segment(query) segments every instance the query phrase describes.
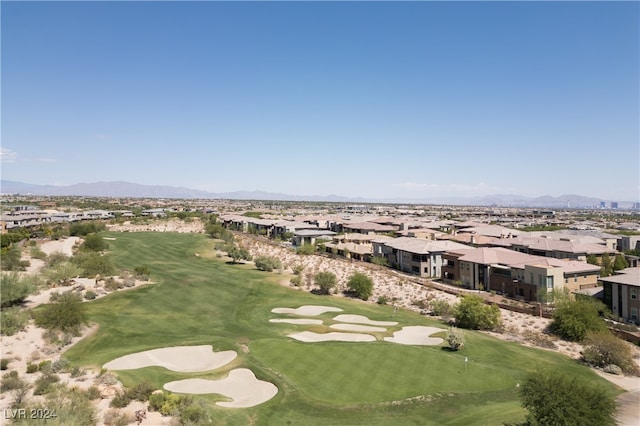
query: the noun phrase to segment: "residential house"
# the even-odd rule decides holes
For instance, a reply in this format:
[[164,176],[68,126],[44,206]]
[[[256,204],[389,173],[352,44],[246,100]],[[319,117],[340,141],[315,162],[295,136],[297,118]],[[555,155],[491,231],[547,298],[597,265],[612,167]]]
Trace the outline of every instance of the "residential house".
[[633,322],[640,325],[639,309],[640,311],[640,268],[636,267],[634,268],[629,268],[619,271],[616,275],[600,278],[603,288],[603,301],[608,307],[614,315],[621,317],[627,321]]
[[479,290],[494,291],[513,297],[522,298],[528,300],[536,300],[541,296],[541,292],[551,293],[555,289],[566,289],[570,291],[575,291],[596,286],[600,267],[579,261],[563,260],[532,255],[503,248],[494,248],[482,247],[478,248],[451,251],[443,255],[445,264],[442,268],[442,279],[447,282],[457,282],[468,288]]
[[377,239],[372,241],[374,254],[386,257],[390,266],[401,271],[417,275],[421,277],[439,277],[441,274],[441,267],[443,263],[442,255],[448,251],[467,248],[468,247],[458,243],[450,241],[435,241],[418,238],[406,237],[400,237],[387,240],[379,240]]

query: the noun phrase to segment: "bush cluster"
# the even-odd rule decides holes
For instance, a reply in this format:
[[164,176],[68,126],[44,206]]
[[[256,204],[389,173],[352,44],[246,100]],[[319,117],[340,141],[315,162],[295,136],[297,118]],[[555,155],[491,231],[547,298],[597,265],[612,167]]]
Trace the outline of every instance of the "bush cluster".
[[633,358],[633,354],[628,343],[625,342],[607,331],[595,333],[589,333],[584,340],[585,347],[582,353],[584,361],[591,365],[603,368],[610,365],[618,366],[626,375],[640,375],[640,370]]
[[493,329],[499,326],[501,316],[500,311],[497,305],[486,305],[481,297],[476,295],[465,295],[459,303],[454,308],[454,313],[456,325],[462,328],[472,329],[489,330]]
[[373,282],[371,278],[364,274],[359,272],[355,272],[349,279],[347,283],[347,287],[354,293],[356,297],[366,301],[370,297],[373,292]]
[[273,257],[263,256],[259,256],[261,257],[256,257],[254,261],[257,269],[262,271],[271,272],[276,269],[282,269],[282,264],[280,260]]

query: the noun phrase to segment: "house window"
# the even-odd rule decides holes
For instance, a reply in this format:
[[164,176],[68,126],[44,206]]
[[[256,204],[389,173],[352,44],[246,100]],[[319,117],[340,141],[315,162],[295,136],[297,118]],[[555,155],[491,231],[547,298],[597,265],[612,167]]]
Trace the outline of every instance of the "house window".
[[638,309],[636,308],[631,308],[631,320],[636,321],[638,320]]
[[554,277],[552,276],[547,276],[547,280],[546,285],[547,285],[547,289],[552,289],[553,287],[554,281]]
[[578,278],[577,274],[574,274],[574,282],[578,282]]
[[630,293],[632,301],[633,300],[637,300],[637,289],[633,288],[634,289],[631,289]]

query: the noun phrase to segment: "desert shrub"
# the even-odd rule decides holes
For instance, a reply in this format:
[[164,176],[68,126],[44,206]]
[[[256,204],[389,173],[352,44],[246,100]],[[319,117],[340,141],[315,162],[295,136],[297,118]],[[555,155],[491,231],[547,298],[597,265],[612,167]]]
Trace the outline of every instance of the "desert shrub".
[[111,291],[115,291],[115,290],[124,288],[124,283],[113,278],[114,277],[109,277],[105,282],[104,286],[107,290]]
[[51,392],[53,388],[53,384],[59,382],[60,378],[56,374],[50,373],[44,373],[34,382],[34,388],[33,395],[43,395]]
[[69,257],[65,254],[61,252],[52,252],[46,259],[46,263],[45,261],[46,266],[51,267],[52,267],[61,263],[69,261]]
[[202,407],[198,405],[189,405],[181,410],[179,415],[180,421],[184,424],[200,424],[207,418],[207,414],[206,410]]
[[67,370],[69,366],[69,361],[63,358],[59,358],[59,359],[51,363],[51,370],[55,373],[63,372]]
[[429,307],[433,315],[438,316],[446,316],[452,314],[452,307],[448,301],[440,299],[436,299],[429,302]]
[[30,256],[35,259],[44,260],[47,258],[47,254],[37,247],[31,247],[30,250]]
[[168,394],[164,394],[164,399],[162,405],[158,411],[163,415],[169,416],[173,416],[177,415],[186,407],[192,404],[193,400],[191,396],[186,395],[182,396],[170,393]]
[[4,358],[0,359],[0,370],[7,370],[10,359],[8,358]]
[[574,376],[569,376],[558,371],[542,371],[538,370],[529,374],[522,385],[520,395],[523,407],[530,411],[525,424],[534,425],[585,425],[612,426],[616,424],[615,418],[616,404],[614,395],[599,385]]
[[354,293],[356,297],[366,301],[371,295],[373,291],[373,282],[370,277],[362,273],[356,272],[349,279],[347,283],[347,287]]
[[299,264],[292,266],[292,270],[294,274],[295,275],[301,275],[304,270],[304,265],[300,264]]
[[127,277],[123,279],[122,283],[124,287],[130,288],[135,286],[135,279],[131,277]]
[[255,258],[255,264],[257,269],[262,271],[271,272],[275,269],[279,269],[283,267],[280,260],[273,257],[263,256],[259,257]]
[[27,363],[26,368],[26,372],[27,374],[31,374],[35,373],[39,371],[38,365],[33,363]]
[[38,364],[38,371],[47,372],[52,372],[52,362],[49,360],[44,360]]
[[103,417],[103,421],[105,426],[126,426],[134,422],[135,422],[135,418],[130,414],[121,411],[116,409],[110,409],[105,413]]
[[604,367],[610,365],[615,365],[621,368],[624,373],[628,375],[640,375],[640,369],[635,362],[633,358],[633,354],[629,344],[608,332],[608,331],[596,333],[589,333],[585,339],[585,347],[582,353],[583,359],[588,363],[597,367]]
[[114,275],[115,269],[110,257],[107,255],[102,255],[96,252],[88,252],[84,253],[80,253],[72,258],[72,260],[82,271],[82,275],[88,277],[93,277],[97,275],[106,276]]
[[463,331],[458,329],[455,327],[449,327],[446,340],[451,350],[456,351],[463,347],[465,343],[464,335]]
[[70,224],[69,229],[69,234],[72,236],[85,236],[89,234],[100,232],[106,230],[106,226],[104,223],[92,221],[88,222],[83,221]]
[[389,264],[387,258],[382,256],[373,256],[370,258],[370,262],[376,265],[383,266],[388,266]]
[[582,298],[578,298],[575,300],[564,300],[557,304],[556,308],[553,314],[553,320],[550,326],[550,330],[561,337],[571,341],[583,341],[589,332],[599,333],[606,330],[606,325],[599,312],[603,307],[602,303]]
[[150,275],[150,271],[148,266],[144,265],[139,265],[134,268],[135,277],[142,280],[148,280]]
[[74,378],[78,378],[84,376],[86,372],[82,369],[80,367],[74,366],[69,370],[70,376],[70,377]]
[[327,271],[319,272],[314,276],[314,281],[315,285],[319,287],[319,291],[324,294],[329,294],[330,290],[337,285],[337,279],[335,274],[331,272]]
[[497,305],[485,305],[484,301],[481,297],[474,295],[465,295],[459,303],[454,308],[454,313],[456,325],[462,328],[488,330],[496,328],[500,323],[500,318],[501,314]]
[[536,346],[549,349],[556,349],[556,344],[548,336],[542,333],[536,332],[529,330],[524,330],[522,333],[522,337]]
[[0,262],[0,269],[7,271],[24,271],[31,263],[28,261],[21,260],[21,251],[19,247],[15,244],[11,244],[10,246],[1,248],[1,254],[2,262]]
[[147,401],[155,389],[151,384],[147,382],[143,382],[138,384],[132,388],[126,390],[127,395],[130,399],[140,401],[142,402]]
[[79,266],[69,261],[62,261],[50,267],[45,273],[46,278],[51,282],[58,283],[62,283],[70,280],[81,275],[82,271]]
[[302,286],[303,284],[303,279],[301,275],[295,275],[294,277],[290,279],[290,283],[295,286],[298,287]]
[[94,385],[91,385],[86,391],[86,395],[89,400],[93,400],[100,399],[102,395],[98,387]]
[[25,330],[30,318],[29,312],[26,310],[19,307],[10,307],[6,308],[0,309],[0,334],[7,336],[11,336],[17,333],[17,332]]
[[[30,280],[22,278],[17,272],[10,272],[12,273],[0,274],[0,306],[3,308],[20,304],[35,290],[35,288]],[[4,257],[1,261],[4,262]]]
[[[85,392],[76,388],[68,388],[62,384],[52,385],[52,389],[47,393],[45,401],[28,404],[24,407],[28,413],[32,410],[47,410],[51,412],[55,411],[56,417],[46,420],[46,424],[51,426],[86,425],[94,425],[97,421],[95,408],[87,397]],[[36,424],[44,424],[41,419],[36,423],[31,419],[16,419],[11,422],[18,425],[23,424],[31,425]]]
[[232,258],[232,263],[236,263],[240,260],[247,260],[248,262],[252,258],[250,254],[247,249],[242,247],[232,246],[227,248],[227,255]]
[[36,324],[41,327],[51,330],[58,330],[75,333],[79,332],[80,327],[87,322],[86,307],[83,305],[79,296],[71,293],[64,293],[60,295],[58,302],[47,305],[35,315]]
[[84,241],[79,248],[82,250],[99,252],[107,250],[109,246],[107,242],[103,238],[100,234],[92,233],[85,236]]
[[389,300],[388,297],[383,295],[384,296],[379,296],[376,303],[381,305],[385,305],[387,304]]
[[131,399],[127,393],[123,391],[121,391],[116,393],[111,401],[109,406],[115,408],[123,408],[127,406],[131,401]]
[[97,293],[95,291],[91,290],[87,290],[84,295],[84,298],[88,300],[93,300],[97,297]]
[[311,255],[315,253],[316,253],[316,246],[312,244],[303,244],[303,245],[299,247],[296,251],[297,254],[302,255]]
[[19,376],[17,371],[13,370],[5,374],[0,382],[0,392],[6,392],[15,389],[19,388],[23,383]]
[[153,393],[149,396],[148,400],[149,404],[149,410],[154,411],[159,411],[162,406],[165,402],[166,396],[164,392],[160,391],[160,392]]

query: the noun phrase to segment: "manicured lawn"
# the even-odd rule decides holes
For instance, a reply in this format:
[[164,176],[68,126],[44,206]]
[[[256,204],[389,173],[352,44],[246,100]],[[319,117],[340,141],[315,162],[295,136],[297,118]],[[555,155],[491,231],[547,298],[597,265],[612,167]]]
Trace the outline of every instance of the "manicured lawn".
[[[225,409],[213,405],[219,396],[205,396],[215,419],[222,424],[345,424],[495,424],[523,419],[525,413],[519,404],[516,385],[528,372],[547,366],[588,377],[615,392],[614,387],[583,367],[563,356],[500,341],[475,332],[466,332],[466,348],[458,352],[449,352],[440,347],[405,346],[381,341],[366,343],[300,343],[285,336],[292,331],[328,331],[327,327],[269,323],[268,319],[288,317],[270,312],[273,307],[296,307],[307,304],[335,306],[344,309],[343,313],[364,315],[376,320],[398,320],[399,326],[414,325],[445,326],[411,312],[400,311],[392,319],[392,308],[327,296],[318,296],[281,286],[276,283],[283,276],[258,271],[247,265],[230,265],[209,256],[213,241],[202,235],[158,233],[109,233],[112,254],[117,267],[133,269],[137,265],[148,265],[155,284],[110,295],[88,304],[90,319],[101,325],[96,334],[74,346],[65,355],[74,365],[98,367],[118,356],[165,346],[211,344],[215,350],[235,350],[239,356],[233,364],[212,372],[192,374],[176,373],[157,367],[118,372],[126,386],[147,380],[159,388],[168,381],[195,377],[214,378],[235,367],[251,368],[258,378],[273,382],[280,391],[271,401],[250,409]],[[318,316],[329,325],[336,312]],[[249,348],[248,353],[242,351],[243,344]]]

